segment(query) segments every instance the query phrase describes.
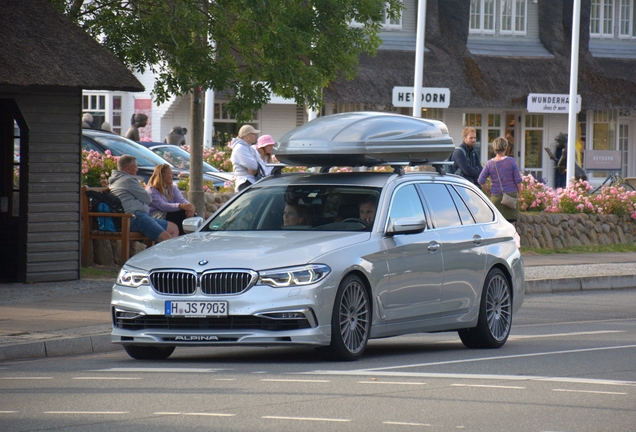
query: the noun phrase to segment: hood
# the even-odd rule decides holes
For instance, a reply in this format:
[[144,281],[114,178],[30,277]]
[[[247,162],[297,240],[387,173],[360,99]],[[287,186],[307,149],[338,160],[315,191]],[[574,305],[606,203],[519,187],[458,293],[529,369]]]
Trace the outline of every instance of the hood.
[[[148,270],[166,268],[180,268],[201,271],[211,269],[234,268],[260,270],[298,265],[309,263],[329,252],[366,241],[372,234],[368,232],[352,232],[260,231],[248,231],[242,232],[218,231],[216,232],[197,232],[160,243],[132,257],[126,264],[141,269]],[[208,265],[198,265],[203,260],[208,260]]]

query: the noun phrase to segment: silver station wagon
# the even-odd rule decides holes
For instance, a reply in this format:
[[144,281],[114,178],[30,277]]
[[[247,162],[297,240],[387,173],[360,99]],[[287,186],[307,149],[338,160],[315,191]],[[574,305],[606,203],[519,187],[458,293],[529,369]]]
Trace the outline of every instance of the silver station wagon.
[[[510,332],[513,313],[522,305],[525,291],[524,270],[515,230],[476,187],[459,177],[445,174],[441,163],[454,148],[443,123],[390,114],[354,113],[319,118],[283,137],[274,149],[279,158],[289,163],[310,163],[312,151],[323,168],[314,173],[271,175],[238,194],[206,221],[196,217],[186,221],[195,232],[159,244],[131,258],[122,269],[112,290],[113,342],[121,344],[134,359],[165,359],[179,346],[258,345],[307,345],[317,347],[339,360],[354,360],[363,355],[369,339],[423,332],[457,331],[462,342],[469,348],[497,348],[504,345]],[[395,172],[327,172],[326,166],[342,161],[364,166],[392,163]],[[411,162],[435,164],[437,171],[404,172],[403,164]],[[398,161],[391,160],[391,143],[412,148],[412,152],[396,151]],[[343,131],[350,135],[341,140]]]

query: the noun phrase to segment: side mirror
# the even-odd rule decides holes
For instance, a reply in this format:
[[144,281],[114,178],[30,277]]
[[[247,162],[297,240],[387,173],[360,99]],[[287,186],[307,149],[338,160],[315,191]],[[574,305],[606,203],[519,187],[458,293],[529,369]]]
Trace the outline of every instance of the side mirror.
[[193,218],[188,218],[184,220],[183,219],[182,225],[184,232],[189,233],[195,232],[199,227],[203,224],[204,220],[202,217],[191,217]]
[[392,220],[390,225],[387,231],[387,235],[393,236],[399,234],[410,234],[423,232],[426,227],[426,221],[425,219],[410,217],[403,217]]

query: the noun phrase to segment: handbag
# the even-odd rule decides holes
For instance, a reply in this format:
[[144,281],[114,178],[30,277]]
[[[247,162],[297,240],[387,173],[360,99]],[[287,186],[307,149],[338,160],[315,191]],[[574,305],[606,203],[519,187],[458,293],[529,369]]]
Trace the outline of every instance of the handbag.
[[508,207],[512,209],[516,209],[517,207],[517,203],[518,199],[507,194],[508,193],[503,192],[503,188],[498,170],[496,163],[493,158],[493,163],[497,172],[498,178],[503,195],[502,197],[501,204]]

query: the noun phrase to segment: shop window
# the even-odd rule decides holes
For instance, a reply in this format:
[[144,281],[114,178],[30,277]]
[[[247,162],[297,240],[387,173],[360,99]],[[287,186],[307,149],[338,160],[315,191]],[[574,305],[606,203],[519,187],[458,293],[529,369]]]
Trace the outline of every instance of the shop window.
[[122,95],[114,95],[106,93],[102,94],[96,93],[84,93],[82,108],[83,113],[88,113],[92,115],[95,127],[99,129],[106,120],[111,124],[113,132],[120,135],[122,134]]
[[[502,136],[502,129],[501,114],[492,113],[488,114],[474,113],[465,113],[463,116],[463,127],[474,127],[476,130],[477,141],[475,145],[475,149],[480,156],[480,160],[486,160],[494,156],[494,152],[492,150],[492,141],[496,138]],[[482,147],[487,149],[487,153],[482,155],[481,151]],[[482,140],[486,140],[485,146],[484,144]]]
[[544,136],[544,116],[533,114],[525,116],[525,145],[523,166],[526,172],[530,173],[537,179],[543,179],[543,158]]
[[482,113],[463,113],[463,127],[472,127],[476,129],[476,141],[475,148],[481,159],[482,135]]
[[421,118],[444,121],[443,120],[443,109],[439,108],[422,108]]

